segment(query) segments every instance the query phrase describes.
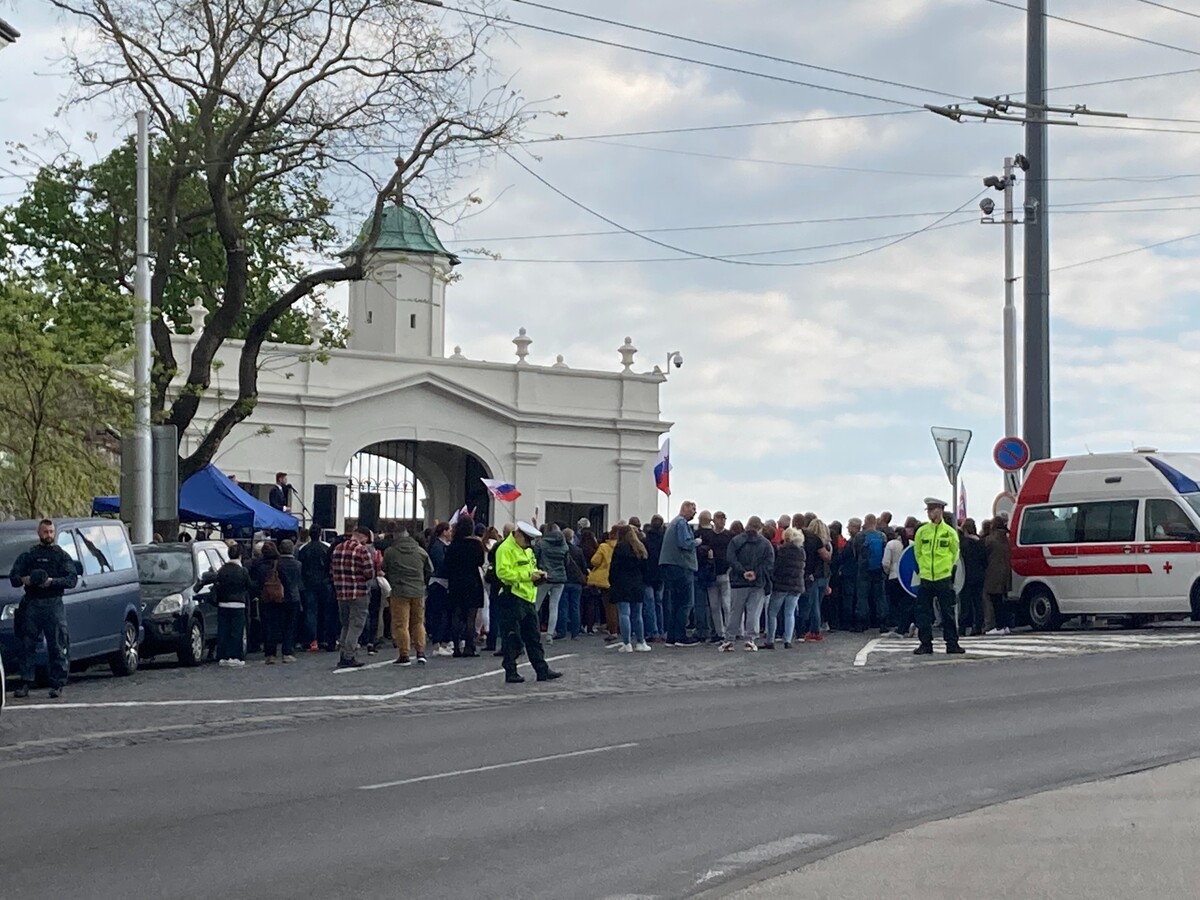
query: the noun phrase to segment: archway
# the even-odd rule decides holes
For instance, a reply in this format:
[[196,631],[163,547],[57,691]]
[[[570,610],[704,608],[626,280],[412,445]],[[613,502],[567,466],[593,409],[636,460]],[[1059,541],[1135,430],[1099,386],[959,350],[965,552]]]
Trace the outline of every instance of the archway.
[[401,524],[418,530],[449,519],[464,506],[480,522],[490,524],[492,517],[492,498],[480,479],[491,477],[488,467],[475,454],[459,446],[439,441],[385,440],[368,445],[353,455],[347,465],[344,507],[347,523],[361,521],[375,530],[388,531]]

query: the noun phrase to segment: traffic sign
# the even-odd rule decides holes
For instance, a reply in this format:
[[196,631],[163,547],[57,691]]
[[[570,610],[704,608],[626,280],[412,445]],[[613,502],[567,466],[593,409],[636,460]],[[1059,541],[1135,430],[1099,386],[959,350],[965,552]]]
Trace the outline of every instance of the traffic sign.
[[996,445],[993,452],[993,458],[999,468],[1006,472],[1014,472],[1023,470],[1030,460],[1031,454],[1028,444],[1022,438],[1013,436],[1001,439]]
[[972,431],[965,429],[933,427],[931,432],[947,475],[953,487],[957,487],[957,478],[972,437]]
[[1010,520],[1015,507],[1017,498],[1014,493],[1005,491],[999,494],[995,499],[992,508],[993,517],[1002,516]]
[[[920,583],[914,545],[910,545],[901,555],[899,563],[899,582],[902,589],[911,597],[916,597]],[[954,590],[960,593],[965,585],[965,568],[960,555],[955,569]]]

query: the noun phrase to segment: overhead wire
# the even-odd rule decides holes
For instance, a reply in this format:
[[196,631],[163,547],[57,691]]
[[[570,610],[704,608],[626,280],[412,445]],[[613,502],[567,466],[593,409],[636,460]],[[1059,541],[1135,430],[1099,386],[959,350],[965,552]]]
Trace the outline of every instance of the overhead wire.
[[1150,244],[1090,259],[1051,268],[1050,272],[1059,272],[1095,264],[1157,248],[1194,239],[1200,237],[1200,231],[1190,234],[1157,242]]
[[1155,0],[1135,0],[1147,6],[1155,7],[1189,17],[1200,19],[1200,13],[1185,10],[1159,2]]
[[[1200,50],[1178,46],[1081,21],[1044,12],[1044,18],[1073,25],[1128,40],[1200,57]],[[1028,12],[1027,7],[1004,0],[983,0],[991,4],[1023,12]]]

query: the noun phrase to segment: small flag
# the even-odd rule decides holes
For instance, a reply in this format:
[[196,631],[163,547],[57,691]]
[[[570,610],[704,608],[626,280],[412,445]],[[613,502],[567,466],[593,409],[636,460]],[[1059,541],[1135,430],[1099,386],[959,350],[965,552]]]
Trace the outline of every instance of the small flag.
[[448,523],[452,528],[461,517],[465,516],[469,513],[465,504],[461,509],[457,510],[452,516]]
[[661,446],[654,469],[654,476],[657,489],[670,496],[670,472],[671,468],[670,459],[670,439],[666,438]]
[[967,519],[967,495],[965,487],[965,482],[960,482],[960,494],[958,504],[958,521],[960,525]]
[[482,478],[481,481],[491,494],[498,500],[505,502],[513,502],[521,496],[521,492],[512,483],[492,479]]

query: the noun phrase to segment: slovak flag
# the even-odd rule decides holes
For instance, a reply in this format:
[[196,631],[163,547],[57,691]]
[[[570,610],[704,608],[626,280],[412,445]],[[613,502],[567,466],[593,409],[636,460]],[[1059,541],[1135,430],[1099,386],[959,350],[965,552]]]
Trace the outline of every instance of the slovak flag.
[[521,492],[512,483],[492,479],[482,478],[481,481],[492,495],[498,500],[505,502],[513,502],[521,496]]
[[669,437],[663,443],[659,451],[654,471],[655,482],[658,490],[670,496],[670,472],[671,471]]

